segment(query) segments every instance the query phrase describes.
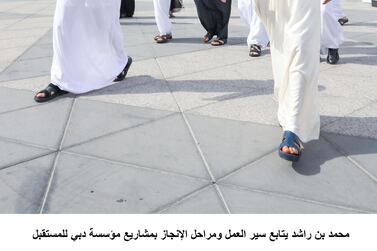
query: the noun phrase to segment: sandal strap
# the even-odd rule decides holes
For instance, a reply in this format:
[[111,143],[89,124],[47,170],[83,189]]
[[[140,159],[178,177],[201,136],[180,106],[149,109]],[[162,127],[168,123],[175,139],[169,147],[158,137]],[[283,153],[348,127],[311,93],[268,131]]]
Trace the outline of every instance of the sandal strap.
[[212,44],[219,45],[224,45],[225,43],[225,41],[221,39],[217,39],[213,41]]
[[57,93],[61,91],[62,91],[59,87],[51,83],[46,87],[46,88],[38,92],[37,94],[39,94],[43,93],[45,95],[44,98],[48,98]]
[[62,91],[59,87],[51,83],[42,91],[45,91],[49,92],[50,96],[52,92],[57,93],[61,91]]
[[261,53],[261,46],[257,45],[258,44],[253,44],[252,46],[251,44],[250,51],[252,52]]
[[280,149],[281,149],[285,146],[296,149],[298,152],[299,155],[301,152],[304,148],[302,143],[298,136],[294,133],[289,131],[284,131],[282,143],[281,142]]

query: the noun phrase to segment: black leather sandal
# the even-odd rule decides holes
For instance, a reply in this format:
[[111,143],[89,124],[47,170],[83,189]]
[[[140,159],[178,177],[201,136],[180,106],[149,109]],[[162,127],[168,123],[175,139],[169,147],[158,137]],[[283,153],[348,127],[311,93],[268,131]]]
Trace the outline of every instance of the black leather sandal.
[[250,47],[250,49],[249,56],[252,57],[260,57],[262,52],[261,46],[256,44],[252,44]]
[[[39,103],[46,102],[53,99],[57,97],[69,93],[66,91],[62,90],[57,86],[51,83],[46,87],[46,88],[40,91],[35,95],[34,100]],[[38,97],[38,94],[40,94],[43,93],[44,95],[44,97]]]

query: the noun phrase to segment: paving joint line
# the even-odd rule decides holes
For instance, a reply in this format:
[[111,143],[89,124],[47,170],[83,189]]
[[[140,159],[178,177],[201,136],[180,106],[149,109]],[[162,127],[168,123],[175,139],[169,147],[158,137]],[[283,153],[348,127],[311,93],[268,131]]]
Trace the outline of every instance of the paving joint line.
[[172,208],[173,208],[192,198],[201,193],[209,189],[212,185],[213,184],[208,184],[204,186],[189,193],[179,198],[175,201],[166,205],[164,205],[160,207],[152,213],[157,214],[161,214]]
[[[49,75],[43,74],[44,75],[39,75],[33,76],[22,78],[16,79],[4,80],[0,80],[0,87],[3,88],[8,88],[22,90],[28,91],[32,91],[34,90],[27,89],[23,89],[7,86],[1,86],[2,83],[6,83],[18,81],[24,81],[37,78],[45,77],[49,77]],[[15,60],[7,67],[9,67],[14,63],[17,61]],[[1,72],[0,71],[0,76],[4,73],[5,69]]]
[[40,12],[45,10],[49,8],[51,6],[55,4],[53,3],[51,3],[46,6],[45,6],[42,8],[30,14],[29,14],[23,18],[8,26],[3,29],[6,30],[7,30],[14,25],[16,25],[16,24],[21,22],[33,16],[34,16]]
[[41,202],[39,210],[39,214],[43,214],[47,200],[52,184],[60,155],[61,148],[69,126],[74,108],[75,104],[75,99],[73,99],[68,117],[67,118],[65,127],[61,137],[56,156],[55,156],[53,164],[50,173],[50,177],[49,177],[47,186]]
[[68,150],[74,147],[80,146],[97,140],[115,135],[119,133],[121,133],[134,129],[147,125],[155,123],[173,116],[177,115],[179,113],[174,112],[173,113],[154,119],[147,121],[144,123],[139,124],[129,127],[124,128],[111,132],[85,140],[71,145],[65,146],[63,146],[61,150]]
[[[368,98],[369,101],[371,101],[367,104],[346,114],[342,114],[344,115],[341,117],[339,117],[333,121],[329,122],[325,124],[321,125],[321,131],[325,127],[329,126],[342,119],[349,118],[350,116],[351,115],[364,109],[371,105],[376,104],[377,104],[377,100],[372,100]],[[353,136],[356,137],[362,137],[360,136]],[[372,138],[370,139],[375,139],[373,138]]]
[[338,144],[334,143],[325,136],[323,135],[320,136],[328,143],[337,151],[342,155],[350,162],[362,172],[371,179],[377,184],[377,178],[372,174],[361,164],[349,155],[346,151],[341,148]]
[[0,171],[16,166],[21,164],[25,163],[45,157],[53,154],[58,152],[56,151],[51,151],[41,154],[39,154],[33,157],[16,162],[0,167]]
[[335,204],[327,202],[320,201],[297,196],[289,194],[270,191],[258,189],[254,189],[249,187],[245,187],[245,186],[222,182],[221,185],[230,188],[257,193],[266,195],[288,199],[319,205],[331,207],[336,208],[343,209],[351,211],[366,213],[377,213],[377,211],[370,210],[352,207],[344,205]]
[[181,177],[193,180],[197,180],[205,182],[211,182],[211,180],[204,178],[189,175],[172,171],[161,169],[154,167],[145,166],[134,163],[123,161],[109,159],[92,155],[74,152],[70,151],[62,150],[61,153],[79,157],[84,158],[105,162],[110,164],[122,166],[139,170],[140,169],[147,171],[155,172],[155,173],[172,175]]
[[33,108],[39,105],[37,104],[33,104],[35,105],[31,105],[23,107],[18,108],[11,110],[6,111],[4,112],[0,112],[0,116],[4,115],[9,113],[16,112],[29,109],[29,108]]
[[165,79],[165,83],[169,90],[175,102],[179,109],[181,115],[192,138],[194,145],[195,145],[197,150],[208,173],[216,189],[216,191],[226,210],[229,215],[231,212],[227,203],[221,191],[217,185],[216,187],[216,179],[212,172],[209,164],[206,158],[205,157],[203,152],[200,146],[200,144],[185,114],[177,101],[177,100],[169,85],[167,83],[166,78],[161,69],[161,67],[157,60],[156,60],[159,67]]
[[270,151],[267,151],[259,157],[258,157],[251,161],[246,163],[235,169],[226,174],[219,178],[218,177],[217,183],[221,182],[226,179],[233,175],[238,173],[242,170],[248,167],[251,167],[255,165],[277,151],[274,147],[274,149]]
[[[17,62],[19,62],[19,59],[28,52],[35,46],[43,39],[45,35],[51,31],[51,29],[50,29],[46,32],[38,39],[28,47],[25,50],[22,54],[21,54],[6,67],[0,72],[0,76],[5,72]],[[9,82],[9,80],[7,81],[0,81],[1,82]],[[46,76],[45,74],[44,76]],[[26,79],[28,79],[27,77]]]
[[48,146],[36,144],[35,143],[31,143],[29,142],[16,139],[6,137],[2,136],[0,136],[0,141],[9,142],[7,143],[12,143],[20,145],[32,147],[37,148],[43,150],[50,150],[55,151],[56,149],[56,148]]

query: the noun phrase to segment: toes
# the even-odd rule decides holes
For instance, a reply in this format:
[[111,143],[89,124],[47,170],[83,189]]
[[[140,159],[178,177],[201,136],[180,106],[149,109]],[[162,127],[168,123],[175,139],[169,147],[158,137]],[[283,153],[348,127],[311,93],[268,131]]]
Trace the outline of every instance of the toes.
[[290,147],[284,146],[282,149],[282,151],[288,154],[298,155],[298,153],[297,149]]
[[36,97],[40,98],[44,98],[45,96],[45,94],[43,93],[37,93]]
[[289,148],[290,147],[284,146],[282,149],[283,152],[290,154],[291,152]]
[[298,153],[297,149],[293,148],[289,148],[291,154],[298,155]]

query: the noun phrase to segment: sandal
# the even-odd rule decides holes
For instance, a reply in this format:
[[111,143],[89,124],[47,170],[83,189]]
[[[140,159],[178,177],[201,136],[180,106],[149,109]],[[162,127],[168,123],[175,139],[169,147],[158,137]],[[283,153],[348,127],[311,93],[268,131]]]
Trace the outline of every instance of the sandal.
[[339,19],[338,20],[338,21],[342,26],[350,21],[349,20],[347,17],[343,17]]
[[[296,162],[300,159],[302,152],[304,148],[301,141],[298,136],[294,133],[290,131],[285,131],[284,130],[282,143],[280,144],[279,151],[279,155],[281,158],[289,161]],[[297,154],[293,154],[287,153],[283,151],[283,147],[288,147],[296,149],[298,153]]]
[[205,43],[209,43],[212,39],[214,35],[210,34],[212,33],[207,33],[203,38],[203,42]]
[[115,80],[112,81],[114,82],[118,82],[123,81],[126,77],[129,69],[133,61],[131,57],[128,56],[128,60],[126,65],[122,72],[117,76]]
[[252,57],[260,57],[262,52],[261,47],[261,46],[256,44],[252,44],[250,47],[250,49],[249,56]]
[[[51,83],[46,87],[46,88],[40,91],[35,95],[34,100],[39,103],[46,102],[53,99],[57,97],[69,93],[66,91],[62,90],[57,86]],[[43,93],[44,95],[44,97],[39,97],[36,95]]]
[[217,39],[211,42],[212,47],[213,46],[221,46],[225,44],[226,42],[226,40],[221,39]]
[[166,43],[167,41],[172,39],[172,34],[167,34],[165,35],[158,35],[154,37],[154,40],[158,43]]

